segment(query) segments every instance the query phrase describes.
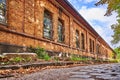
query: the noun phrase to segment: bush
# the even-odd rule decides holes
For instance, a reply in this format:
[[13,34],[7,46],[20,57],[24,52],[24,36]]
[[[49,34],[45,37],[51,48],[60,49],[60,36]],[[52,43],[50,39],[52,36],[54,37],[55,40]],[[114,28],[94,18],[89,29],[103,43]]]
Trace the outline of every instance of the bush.
[[43,60],[44,59],[47,61],[51,59],[49,55],[48,54],[44,54]]
[[36,53],[39,59],[43,59],[47,61],[50,60],[50,56],[48,54],[44,49],[39,47],[35,48],[34,48],[30,46],[29,49],[30,52]]

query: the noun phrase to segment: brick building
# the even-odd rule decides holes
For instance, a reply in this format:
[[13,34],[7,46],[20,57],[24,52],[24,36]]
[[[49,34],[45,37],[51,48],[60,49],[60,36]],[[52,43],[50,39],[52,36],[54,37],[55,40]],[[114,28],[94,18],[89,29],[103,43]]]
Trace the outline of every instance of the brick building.
[[26,47],[32,46],[35,47],[39,46],[43,48],[48,51],[54,52],[57,54],[62,53],[60,52],[65,53],[76,54],[84,56],[103,58],[112,58],[113,54],[115,54],[111,47],[101,38],[101,37],[85,20],[71,5],[67,0],[0,0],[0,53],[9,52],[20,52]]

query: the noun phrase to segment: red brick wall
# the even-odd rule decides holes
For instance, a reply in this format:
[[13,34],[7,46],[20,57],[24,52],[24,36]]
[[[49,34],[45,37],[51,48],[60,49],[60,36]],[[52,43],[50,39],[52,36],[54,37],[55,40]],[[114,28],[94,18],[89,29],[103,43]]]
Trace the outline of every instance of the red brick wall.
[[[53,0],[52,3],[48,0],[7,0],[7,10],[8,8],[7,15],[8,26],[5,30],[8,30],[8,32],[3,30],[1,31],[0,32],[0,42],[3,43],[13,44],[21,46],[25,46],[27,47],[31,45],[35,47],[39,46],[44,48],[47,50],[55,51],[58,52],[71,53],[83,55],[90,56],[95,56],[95,54],[91,54],[89,48],[89,38],[91,38],[95,43],[95,47],[94,51],[96,54],[96,36],[85,27],[87,26],[83,26],[81,22],[77,21],[70,13],[66,11],[66,9],[61,6],[56,2]],[[52,14],[53,20],[53,27],[54,31],[53,40],[51,41],[43,38],[43,25],[44,9],[45,9],[49,10]],[[58,18],[60,18],[64,21],[65,31],[65,42],[63,43],[58,43],[57,40],[58,39],[57,32]],[[85,36],[85,50],[77,49],[76,50],[75,39],[75,33],[76,29],[79,30],[79,33],[83,33]],[[62,9],[62,13],[60,17],[59,15],[59,7],[63,8]],[[108,53],[112,53],[111,49],[110,49],[104,45],[108,51]],[[16,33],[20,33],[21,34],[16,34]],[[100,43],[101,45],[103,44],[101,43]]]

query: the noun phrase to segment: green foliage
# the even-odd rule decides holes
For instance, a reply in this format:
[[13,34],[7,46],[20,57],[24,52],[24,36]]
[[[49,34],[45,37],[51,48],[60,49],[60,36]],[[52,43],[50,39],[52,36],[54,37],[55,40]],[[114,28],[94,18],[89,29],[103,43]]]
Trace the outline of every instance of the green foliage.
[[114,11],[118,13],[117,18],[117,23],[112,25],[111,26],[112,30],[113,28],[114,33],[112,37],[113,37],[113,40],[111,42],[114,44],[116,44],[120,42],[120,0],[101,0],[95,4],[96,6],[100,5],[107,4],[107,10],[105,16],[109,16],[112,15],[113,10]]
[[71,61],[85,61],[90,59],[87,58],[79,57],[72,55],[70,58]]
[[30,57],[28,57],[24,60],[28,61],[32,61],[32,58]]
[[39,47],[37,48],[36,48],[35,52],[38,56],[39,58],[43,59],[46,53],[44,49]]
[[39,59],[43,59],[47,61],[51,59],[47,52],[42,48],[38,47],[37,48],[33,48],[31,45],[29,48],[29,51],[37,54]]
[[59,58],[58,57],[54,57],[55,62],[56,61],[59,61]]
[[29,57],[24,58],[19,56],[18,57],[14,57],[14,56],[11,58],[3,56],[1,57],[0,58],[0,65],[4,65],[16,63],[20,63],[29,62],[33,60],[31,59],[33,58]]
[[111,42],[114,44],[115,44],[119,43],[120,39],[120,21],[119,24],[115,24],[110,27],[113,29],[114,35],[112,35],[113,39]]
[[49,55],[48,54],[44,54],[43,59],[46,59],[44,60],[49,61],[51,59]]
[[105,13],[106,16],[110,16],[114,10],[115,11],[118,12],[120,15],[119,10],[120,10],[120,6],[119,3],[120,5],[120,0],[101,0],[95,4],[96,6],[105,4],[109,5],[107,7],[106,15]]
[[120,48],[115,48],[114,50],[117,54],[117,59],[119,59],[120,61]]
[[77,57],[71,57],[70,60],[73,61],[80,61],[81,59]]
[[109,62],[114,63],[119,63],[120,61],[119,59],[112,59],[114,60],[110,60]]
[[20,62],[24,61],[24,58],[18,57],[14,57],[16,58],[11,58],[10,61],[15,62]]

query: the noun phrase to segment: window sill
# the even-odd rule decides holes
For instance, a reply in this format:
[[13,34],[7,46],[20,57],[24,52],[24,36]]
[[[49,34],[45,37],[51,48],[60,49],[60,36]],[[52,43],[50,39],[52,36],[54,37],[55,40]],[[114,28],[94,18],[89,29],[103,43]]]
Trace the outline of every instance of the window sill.
[[96,54],[94,52],[90,52],[92,54]]
[[65,44],[65,42],[63,41],[56,41],[61,44]]
[[8,27],[8,24],[3,22],[0,22],[0,25],[2,25],[6,27]]
[[81,51],[86,52],[86,50],[85,49],[81,49]]
[[80,50],[80,48],[75,48],[78,50]]
[[43,39],[51,41],[55,41],[51,38],[45,37],[43,35]]

